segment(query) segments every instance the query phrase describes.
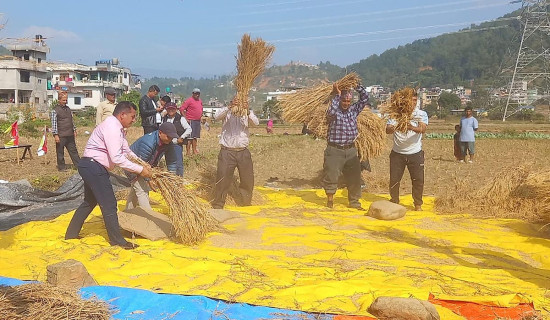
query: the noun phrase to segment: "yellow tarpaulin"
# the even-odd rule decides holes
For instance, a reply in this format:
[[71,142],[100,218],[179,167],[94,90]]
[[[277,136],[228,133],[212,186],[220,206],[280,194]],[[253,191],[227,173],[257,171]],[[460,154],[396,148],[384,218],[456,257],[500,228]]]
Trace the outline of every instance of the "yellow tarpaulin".
[[[265,200],[265,205],[226,208],[240,213],[239,217],[224,221],[225,233],[211,233],[200,245],[189,247],[168,241],[133,240],[141,246],[133,252],[109,246],[99,207],[95,209],[81,232],[82,240],[63,240],[72,212],[51,221],[31,222],[0,233],[0,276],[45,281],[47,265],[68,259],[81,260],[99,284],[147,289],[158,292],[205,296],[232,301],[312,312],[366,315],[368,306],[379,296],[414,297],[427,300],[429,292],[441,299],[468,301],[505,307],[524,302],[533,302],[537,310],[550,311],[550,240],[540,237],[540,231],[534,226],[517,220],[503,219],[475,219],[466,214],[440,215],[433,214],[433,198],[426,197],[423,212],[408,211],[404,218],[393,221],[384,221],[366,217],[363,212],[347,208],[347,195],[340,191],[336,194],[334,210],[324,207],[326,199],[322,190],[277,190],[258,188]],[[365,194],[361,200],[364,206],[387,197]],[[163,204],[154,207],[158,212],[169,213]],[[406,197],[401,202],[410,207],[413,199]]]

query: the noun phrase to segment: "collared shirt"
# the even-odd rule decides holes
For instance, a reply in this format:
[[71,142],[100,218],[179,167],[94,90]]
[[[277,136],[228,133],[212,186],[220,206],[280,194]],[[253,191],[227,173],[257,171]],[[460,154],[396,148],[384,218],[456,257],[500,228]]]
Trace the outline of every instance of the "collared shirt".
[[222,146],[229,148],[246,148],[249,143],[249,124],[259,125],[259,121],[251,109],[248,116],[234,116],[227,106],[225,106],[216,112],[214,119],[223,121],[222,130],[219,142]]
[[363,86],[360,86],[356,89],[359,93],[359,101],[353,104],[345,111],[340,108],[340,95],[335,95],[327,112],[328,124],[328,129],[327,142],[339,145],[348,145],[354,143],[356,138],[358,135],[357,122],[357,118],[359,114],[365,107],[368,104],[369,98],[368,94]]
[[191,97],[184,101],[184,102],[180,108],[180,112],[181,114],[186,116],[184,117],[188,120],[201,120],[203,111],[203,107],[202,100],[200,99],[196,100],[192,97]]
[[[50,131],[53,135],[57,135],[58,133],[58,126],[57,113],[55,109],[55,108],[51,111],[50,118],[52,126]],[[73,121],[73,131],[76,131],[76,127]],[[64,106],[60,106],[63,108],[70,108],[66,105]]]
[[91,158],[101,164],[109,170],[112,170],[116,165],[125,170],[136,173],[141,173],[143,167],[129,160],[126,155],[136,156],[130,149],[127,141],[125,137],[125,132],[123,126],[115,116],[110,116],[94,129],[86,145],[83,155],[83,157]]
[[114,102],[110,102],[109,100],[105,100],[101,102],[97,105],[96,112],[96,126],[100,124],[102,122],[109,116],[111,116],[114,110],[116,105]]
[[[393,144],[392,151],[402,154],[414,154],[420,152],[422,149],[422,133],[417,133],[411,130],[406,131],[408,132],[402,133],[404,132],[395,131],[393,135]],[[413,126],[418,127],[420,122],[428,125],[428,117],[426,112],[417,108],[412,112],[412,119],[409,123]],[[387,124],[394,126],[398,125],[396,119],[388,119]]]

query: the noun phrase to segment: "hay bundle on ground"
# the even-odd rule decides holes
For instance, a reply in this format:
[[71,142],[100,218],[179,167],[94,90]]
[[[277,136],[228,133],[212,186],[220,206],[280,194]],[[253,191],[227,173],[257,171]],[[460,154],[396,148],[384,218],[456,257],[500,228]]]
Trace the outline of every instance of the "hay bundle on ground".
[[397,120],[396,130],[399,132],[407,132],[407,127],[412,119],[412,114],[416,106],[417,100],[417,96],[415,88],[405,87],[405,88],[398,90],[392,94],[389,104],[382,105],[383,112],[391,118]]
[[[215,166],[204,166],[199,169],[200,178],[200,182],[197,188],[197,190],[201,197],[210,201],[212,201],[214,197],[213,193],[215,184],[217,183],[216,178],[216,174],[217,170]],[[226,203],[230,205],[243,206],[244,204],[239,187],[239,183],[236,177],[233,175],[233,179],[229,188],[227,195]],[[260,205],[265,203],[265,201],[261,194],[257,191],[253,189],[251,205]]]
[[[151,185],[163,196],[170,209],[170,219],[174,227],[177,238],[181,240],[183,244],[190,245],[195,244],[203,240],[208,232],[216,230],[220,228],[216,218],[212,217],[208,210],[208,203],[200,198],[199,194],[196,190],[188,188],[184,179],[172,173],[163,171],[157,168],[153,168],[153,173],[151,181]],[[131,159],[142,165],[146,164],[140,159]]]
[[489,182],[476,190],[463,182],[458,184],[453,192],[436,199],[435,204],[437,210],[450,213],[467,212],[483,217],[516,218],[535,223],[550,223],[550,170],[539,172],[532,172],[524,166],[505,168]]
[[[333,96],[333,84],[322,84],[315,87],[298,91],[296,93],[283,96],[279,104],[282,111],[282,116],[284,120],[290,122],[307,124],[307,128],[315,135],[323,138],[327,138],[328,124],[326,114]],[[358,116],[358,136],[356,142],[356,146],[358,150],[361,161],[378,156],[382,152],[386,142],[385,123],[381,118],[374,114],[369,110],[365,110]],[[356,73],[351,73],[336,82],[340,90],[355,88],[361,81]]]
[[248,93],[257,77],[263,72],[275,49],[275,47],[268,44],[259,37],[252,41],[249,34],[244,34],[242,38],[241,43],[238,47],[237,66],[237,75],[234,82],[237,92],[237,100],[241,103],[233,103],[231,109],[232,113],[238,115],[243,116],[247,114],[248,108],[242,107],[242,104],[248,100]]
[[82,298],[75,290],[57,287],[43,283],[31,283],[13,287],[7,286],[0,286],[0,319],[20,320],[27,319],[32,319],[55,320],[61,319],[74,320],[109,320],[113,311],[106,302],[93,298],[86,300]]

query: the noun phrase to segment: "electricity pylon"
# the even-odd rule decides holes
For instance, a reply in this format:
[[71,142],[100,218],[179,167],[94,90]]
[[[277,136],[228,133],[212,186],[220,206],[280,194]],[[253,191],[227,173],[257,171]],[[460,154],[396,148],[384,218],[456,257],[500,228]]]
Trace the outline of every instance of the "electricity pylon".
[[512,76],[509,87],[507,100],[503,116],[503,122],[510,116],[519,111],[525,106],[540,98],[548,97],[550,93],[550,28],[549,10],[550,0],[521,0],[523,11],[518,18],[521,21],[523,30]]

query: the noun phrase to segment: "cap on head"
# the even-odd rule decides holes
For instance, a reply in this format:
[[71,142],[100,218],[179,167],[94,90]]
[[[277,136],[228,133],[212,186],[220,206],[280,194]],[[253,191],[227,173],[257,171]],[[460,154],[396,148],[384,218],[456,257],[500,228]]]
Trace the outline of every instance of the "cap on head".
[[106,88],[105,90],[105,94],[111,95],[115,95],[116,93],[115,89],[111,88]]
[[192,92],[193,93],[200,93],[200,89],[196,88],[194,88]]
[[165,109],[177,109],[177,107],[176,103],[172,102],[169,102],[165,104]]
[[179,137],[177,133],[177,131],[175,127],[172,123],[168,122],[165,122],[160,125],[159,130],[160,131],[167,135],[171,139]]

